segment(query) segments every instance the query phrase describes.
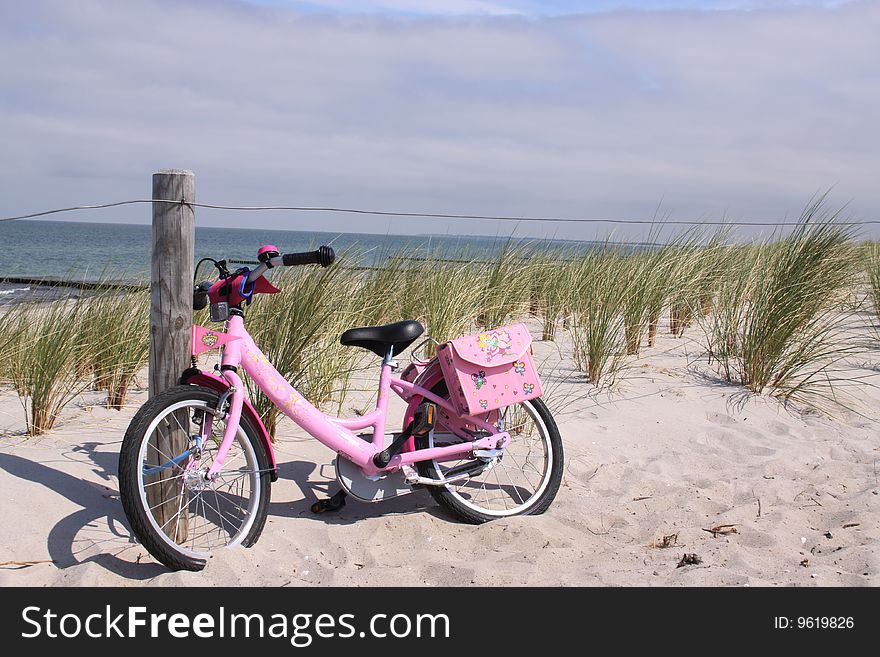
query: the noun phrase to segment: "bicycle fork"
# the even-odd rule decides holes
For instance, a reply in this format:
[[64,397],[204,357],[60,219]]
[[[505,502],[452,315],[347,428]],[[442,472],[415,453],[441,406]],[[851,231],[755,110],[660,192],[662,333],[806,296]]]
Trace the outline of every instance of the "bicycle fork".
[[[244,384],[236,372],[228,369],[221,372],[221,376],[229,382],[230,388],[221,396],[218,406],[218,412],[222,412],[222,407],[228,398],[229,408],[226,412],[226,426],[223,438],[215,456],[214,460],[205,476],[206,480],[213,480],[218,475],[224,464],[226,458],[239,429],[244,401]],[[202,427],[202,434],[204,439],[205,426]],[[210,436],[210,426],[208,436]]]

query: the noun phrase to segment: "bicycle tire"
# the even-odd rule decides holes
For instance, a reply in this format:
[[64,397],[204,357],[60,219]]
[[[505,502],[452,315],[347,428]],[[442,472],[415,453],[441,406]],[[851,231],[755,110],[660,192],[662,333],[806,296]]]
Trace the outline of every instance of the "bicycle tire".
[[[151,472],[162,468],[148,468],[144,463],[152,430],[157,430],[161,421],[176,412],[191,408],[204,414],[217,407],[220,395],[215,391],[201,386],[181,385],[171,388],[157,395],[142,406],[132,420],[126,432],[120,452],[118,470],[121,502],[134,535],[152,556],[172,570],[198,571],[204,568],[211,553],[217,548],[195,550],[196,524],[193,530],[193,549],[188,549],[162,531],[149,505],[146,480]],[[249,469],[241,471],[251,487],[248,508],[241,528],[224,547],[250,547],[257,541],[266,523],[271,492],[270,462],[267,452],[259,433],[247,417],[242,417],[235,444],[239,445]],[[227,520],[215,486],[214,493],[216,506],[201,500],[206,523],[208,514],[219,516],[221,533],[225,529],[224,520]],[[179,464],[168,466],[168,460],[163,467],[176,468],[174,477],[182,479],[174,485],[184,486],[186,472]],[[197,488],[192,498],[187,492],[187,513],[194,500],[202,497],[202,489]],[[178,514],[182,514],[184,496],[181,492]],[[230,491],[221,491],[221,495],[231,495]],[[212,422],[218,419],[212,413]],[[208,485],[200,482],[196,486]]]

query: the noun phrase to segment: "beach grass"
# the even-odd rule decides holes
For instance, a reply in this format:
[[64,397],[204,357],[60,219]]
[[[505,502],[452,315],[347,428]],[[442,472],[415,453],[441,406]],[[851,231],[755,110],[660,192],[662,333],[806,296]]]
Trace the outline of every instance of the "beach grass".
[[16,341],[5,352],[6,373],[20,399],[25,414],[27,434],[31,436],[40,435],[52,429],[64,407],[78,396],[88,385],[78,373],[76,366],[81,347],[81,321],[76,312],[75,304],[64,298],[47,304],[17,307],[11,320]]
[[[339,344],[339,336],[348,328],[412,319],[421,321],[432,338],[440,343],[478,330],[532,317],[541,324],[543,340],[556,341],[560,327],[570,335],[573,362],[594,388],[613,387],[633,363],[655,346],[662,317],[668,312],[670,333],[680,337],[696,324],[703,332],[695,336],[721,379],[752,392],[815,405],[834,398],[832,368],[853,353],[854,342],[843,334],[846,323],[859,306],[851,302],[860,284],[865,285],[880,327],[880,243],[856,244],[853,232],[840,224],[819,198],[786,231],[752,243],[731,244],[724,230],[710,236],[687,232],[658,245],[635,247],[609,242],[557,249],[509,240],[490,261],[471,259],[444,260],[438,251],[418,260],[390,251],[377,255],[375,267],[362,267],[363,254],[342,253],[334,267],[285,269],[273,274],[281,294],[260,299],[247,308],[248,326],[258,345],[282,375],[315,405],[334,403],[340,411],[355,372],[378,365],[378,360],[364,351]],[[51,428],[61,409],[87,387],[105,391],[108,408],[121,408],[139,370],[146,364],[149,341],[149,294],[107,284],[100,292],[57,301],[14,305],[0,313],[0,381],[13,386],[26,409],[28,433],[35,435]],[[251,397],[273,435],[281,415],[265,395],[248,381]]]
[[542,339],[546,341],[555,341],[558,324],[571,314],[574,299],[574,287],[577,273],[580,269],[579,255],[568,250],[558,253],[553,253],[546,249],[535,257],[526,269],[524,277],[530,288],[529,304],[531,313],[542,318]]
[[872,241],[864,243],[862,251],[862,260],[867,279],[869,295],[874,315],[874,324],[875,328],[880,328],[880,242]]
[[833,367],[852,353],[855,347],[846,330],[854,310],[848,301],[857,283],[860,262],[851,229],[836,223],[837,215],[828,212],[819,200],[810,205],[789,235],[736,251],[736,258],[728,258],[725,275],[719,279],[719,290],[703,322],[706,333],[708,351],[727,380],[741,384],[754,393],[767,393],[787,401],[798,399],[802,401],[833,400]]
[[[398,306],[403,312],[401,318],[417,319],[424,324],[429,335],[439,342],[444,342],[468,333],[475,329],[475,320],[484,308],[484,288],[480,283],[479,276],[486,273],[484,268],[474,262],[464,263],[445,262],[433,259],[407,271],[407,283],[403,289],[404,295]],[[426,345],[426,355],[433,355],[433,342]]]
[[81,323],[80,349],[78,370],[80,374],[91,373],[95,390],[106,390],[106,407],[118,410],[123,407],[128,393],[138,373],[147,363],[149,352],[149,317],[150,295],[148,291],[133,291],[108,286],[96,294],[78,299],[77,308]]
[[573,343],[573,356],[576,366],[585,373],[594,386],[609,385],[613,383],[625,360],[625,323],[624,310],[627,291],[632,283],[626,276],[630,273],[630,265],[625,256],[612,246],[606,245],[582,254],[573,274],[574,282],[570,304],[572,312],[571,334]]
[[494,328],[502,325],[514,317],[519,317],[525,314],[525,308],[530,301],[531,291],[528,284],[530,276],[534,270],[534,265],[529,261],[532,255],[528,243],[516,243],[509,239],[492,261],[478,268],[473,282],[479,287],[480,301],[475,323],[478,328]]
[[[767,249],[765,274],[751,292],[742,334],[742,362],[743,384],[756,393],[769,388],[776,394],[788,399],[807,392],[824,379],[822,375],[828,366],[850,353],[846,343],[841,341],[842,318],[847,315],[842,308],[843,295],[849,294],[855,282],[857,258],[853,248],[848,229],[829,223],[812,224],[804,221],[791,237],[778,242]],[[811,219],[816,210],[810,209],[807,219]]]

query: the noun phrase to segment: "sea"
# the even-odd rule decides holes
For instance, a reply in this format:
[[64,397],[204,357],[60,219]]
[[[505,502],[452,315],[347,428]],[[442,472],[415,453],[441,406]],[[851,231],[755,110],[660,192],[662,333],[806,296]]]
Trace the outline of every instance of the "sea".
[[[91,282],[108,280],[145,285],[149,280],[151,252],[151,225],[35,220],[0,222],[0,243],[3,255],[0,259],[0,306],[36,297],[48,300],[61,291],[54,285],[41,285],[37,281]],[[255,260],[257,249],[264,244],[274,244],[284,252],[308,251],[328,243],[349,265],[370,267],[379,265],[391,258],[416,261],[421,259],[470,260],[489,260],[505,247],[514,244],[529,248],[579,246],[577,242],[558,240],[536,240],[518,241],[508,237],[444,235],[424,235],[410,236],[205,227],[196,227],[195,258],[227,259],[233,269],[237,261],[247,264]]]

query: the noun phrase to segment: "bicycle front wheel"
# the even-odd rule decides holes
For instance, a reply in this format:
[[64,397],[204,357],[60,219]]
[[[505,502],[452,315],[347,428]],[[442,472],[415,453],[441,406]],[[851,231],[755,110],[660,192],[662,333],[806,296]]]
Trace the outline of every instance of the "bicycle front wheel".
[[183,385],[171,388],[148,401],[133,418],[124,438],[119,459],[120,496],[127,517],[137,540],[158,560],[173,570],[201,570],[212,552],[219,549],[254,545],[266,522],[270,495],[270,465],[265,446],[253,424],[244,416],[222,469],[216,478],[210,481],[204,477],[213,462],[226,429],[226,412],[217,408],[220,400],[217,392],[207,388]]

